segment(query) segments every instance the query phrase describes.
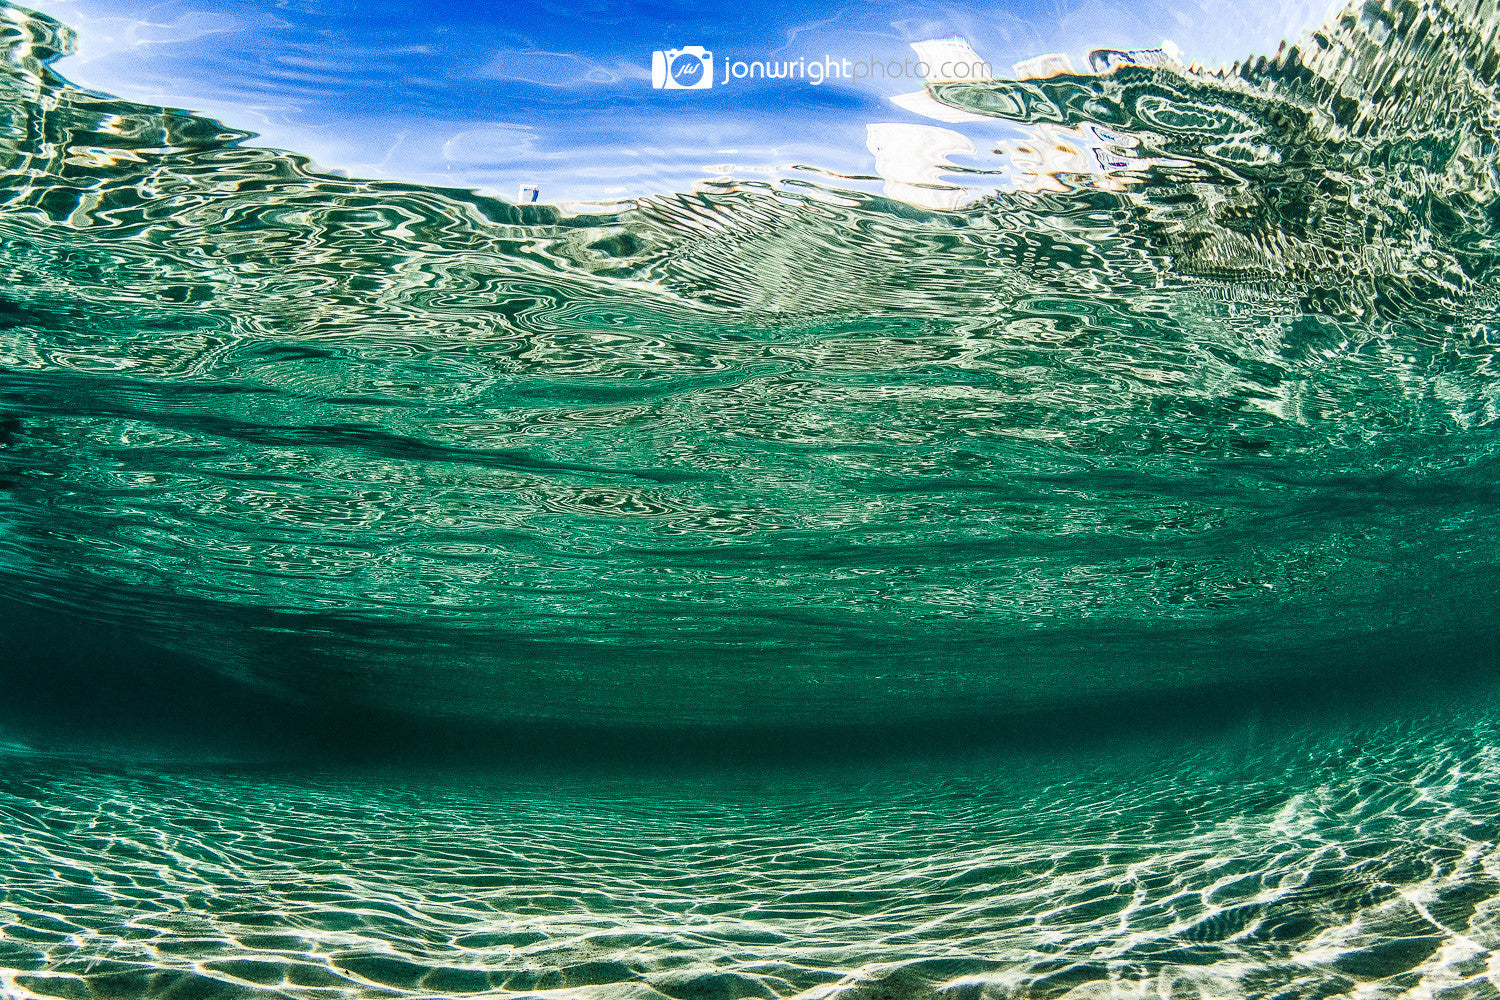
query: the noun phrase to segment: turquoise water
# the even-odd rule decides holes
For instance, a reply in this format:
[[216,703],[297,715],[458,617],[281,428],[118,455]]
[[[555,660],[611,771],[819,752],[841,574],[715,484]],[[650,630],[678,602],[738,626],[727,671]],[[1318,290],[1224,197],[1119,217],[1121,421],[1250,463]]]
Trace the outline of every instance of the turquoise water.
[[[48,67],[71,43],[56,21],[6,7],[0,73],[0,639],[4,640],[0,988],[22,996],[543,994],[556,997],[939,996],[1493,996],[1496,794],[1491,690],[1497,594],[1497,84],[1500,18],[1491,4],[1356,6],[1321,31],[1220,74],[1171,63],[1025,81],[936,84],[933,98],[1028,133],[1041,166],[999,192],[937,210],[927,195],[803,164],[775,181],[725,180],[588,216],[448,189],[335,177],[213,120],[76,89]],[[1110,157],[1088,168],[1064,148],[1087,131]]]
[[392,772],[377,775],[37,758],[8,759],[0,782],[1,988],[11,996],[416,997],[447,995],[699,1000],[742,997],[979,998],[1495,996],[1500,935],[1500,772],[1494,723],[1424,720],[1347,730],[1336,736],[1266,726],[1212,742],[1178,738],[1171,747],[993,755],[774,770],[484,772],[448,778]]

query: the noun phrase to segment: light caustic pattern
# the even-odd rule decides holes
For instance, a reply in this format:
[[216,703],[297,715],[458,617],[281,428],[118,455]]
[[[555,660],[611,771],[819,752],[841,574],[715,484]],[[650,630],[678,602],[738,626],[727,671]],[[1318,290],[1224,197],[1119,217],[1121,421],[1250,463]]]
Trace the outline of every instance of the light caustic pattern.
[[1500,997],[1500,763],[1493,724],[1390,726],[1336,739],[1314,735],[1170,752],[1157,761],[1105,764],[1018,757],[934,769],[928,764],[849,773],[468,781],[443,784],[213,769],[169,773],[39,757],[8,757],[0,783],[0,989],[15,997],[343,997],[511,996],[636,1000],[835,996],[858,1000],[996,1000],[1002,998]]
[[[1384,679],[1492,654],[1500,529],[1496,466],[1497,26],[1493,5],[1391,3],[1359,6],[1279,55],[1212,76],[1179,66],[1117,66],[1104,75],[934,86],[937,101],[1051,134],[1129,135],[1137,171],[1068,174],[953,211],[928,211],[850,190],[812,168],[778,184],[729,183],[583,218],[431,188],[333,178],[206,119],[78,91],[46,69],[68,31],[17,9],[4,10],[0,146],[0,589],[49,620],[72,613],[269,692],[318,706],[497,721],[716,727],[727,745],[757,725],[881,724],[1127,703],[1225,684],[1268,690],[1378,666]],[[19,996],[508,996],[698,1000],[768,997],[1494,997],[1500,772],[1491,725],[1449,723],[1163,751],[1156,763],[1015,759],[839,778],[499,779],[453,783],[91,763],[13,750],[0,763],[0,990]],[[8,654],[31,635],[5,621]]]

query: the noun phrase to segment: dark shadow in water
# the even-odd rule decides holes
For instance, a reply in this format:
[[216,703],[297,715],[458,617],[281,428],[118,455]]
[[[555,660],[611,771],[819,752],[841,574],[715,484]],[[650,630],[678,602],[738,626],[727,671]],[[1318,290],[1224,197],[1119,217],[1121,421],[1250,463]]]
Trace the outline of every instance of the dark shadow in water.
[[1497,670],[1480,635],[1467,644],[1395,649],[1373,636],[1369,650],[1342,650],[1298,680],[1176,689],[1068,704],[1066,708],[977,717],[959,712],[942,722],[821,726],[743,725],[712,727],[595,726],[538,720],[503,724],[437,719],[348,704],[296,702],[251,687],[183,655],[159,649],[119,628],[0,600],[0,728],[38,746],[206,761],[300,761],[317,765],[484,766],[581,765],[593,768],[851,762],[873,758],[1017,750],[1046,753],[1151,752],[1197,739],[1261,739],[1284,724],[1365,725],[1374,719],[1430,712],[1490,697]]

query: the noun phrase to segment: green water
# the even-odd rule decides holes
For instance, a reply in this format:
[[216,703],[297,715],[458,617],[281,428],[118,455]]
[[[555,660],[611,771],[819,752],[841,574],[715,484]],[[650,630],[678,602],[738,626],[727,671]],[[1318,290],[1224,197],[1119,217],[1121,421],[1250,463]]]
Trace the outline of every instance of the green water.
[[10,759],[0,780],[1,988],[10,996],[419,997],[440,995],[701,1000],[709,998],[850,996],[859,1000],[1153,997],[1496,997],[1500,970],[1490,950],[1500,944],[1500,769],[1494,725],[1427,720],[1327,735],[1272,728],[1142,753],[1008,754],[839,768],[663,774],[561,771],[447,780],[400,775],[292,775],[266,770],[105,765],[68,759]]
[[868,997],[1494,996],[1496,767],[1487,679],[1495,661],[1500,400],[1496,298],[1500,21],[1492,4],[1393,3],[1358,6],[1294,46],[1221,74],[1127,65],[1105,76],[938,86],[936,98],[1036,131],[1091,124],[1131,137],[1132,168],[1051,176],[1050,193],[1007,192],[957,212],[919,210],[810,165],[775,183],[724,181],[603,216],[570,216],[457,191],[336,178],[213,121],[75,89],[46,66],[69,45],[67,29],[14,7],[0,11],[0,650],[0,725],[17,740],[0,776],[0,988],[20,996],[314,996],[823,997],[855,984]]
[[1162,161],[1116,193],[1065,175],[1066,194],[1003,196],[962,213],[933,214],[843,189],[827,176],[649,200],[618,216],[571,218],[446,191],[319,176],[295,156],[248,147],[218,123],[73,90],[38,64],[63,44],[61,28],[12,13],[0,227],[7,292],[0,393],[15,425],[6,452],[0,569],[12,594],[111,621],[261,686],[316,700],[361,701],[437,714],[668,723],[934,718],[1193,685],[1258,683],[1407,654],[1408,644],[1462,652],[1493,633],[1496,381],[1493,291],[1496,194],[1493,18],[1436,10],[1392,34],[1375,7],[1306,64],[1290,58],[1224,78],[1127,67],[1105,77],[941,89],[942,98],[1028,123],[1096,121],[1139,137],[1138,157]]

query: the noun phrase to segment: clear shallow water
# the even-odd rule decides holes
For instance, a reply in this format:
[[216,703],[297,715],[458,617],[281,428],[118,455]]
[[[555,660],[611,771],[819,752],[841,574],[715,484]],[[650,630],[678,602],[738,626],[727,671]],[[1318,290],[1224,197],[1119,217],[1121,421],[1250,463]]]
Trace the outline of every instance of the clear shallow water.
[[966,761],[888,761],[883,768],[468,778],[445,783],[399,776],[289,776],[278,771],[109,765],[65,759],[8,759],[0,783],[3,989],[11,996],[505,996],[670,998],[825,997],[890,998],[1496,996],[1500,939],[1500,776],[1493,723],[1423,721],[1328,732],[1243,728],[1231,739],[1130,753],[980,756]]
[[7,415],[0,565],[8,593],[177,650],[269,692],[453,716],[674,724],[929,719],[1215,684],[1262,684],[1400,658],[1464,658],[1493,632],[1495,431],[1493,21],[1413,8],[1394,32],[1376,12],[1286,58],[1224,78],[1129,66],[1102,77],[939,87],[943,99],[1039,128],[1095,123],[1135,137],[1132,169],[1048,174],[1058,191],[1012,192],[943,214],[821,183],[731,184],[642,202],[622,215],[567,217],[449,191],[321,176],[210,121],[76,91],[40,66],[63,47],[63,28],[13,12],[2,245],[8,293],[0,392]]
[[[45,68],[69,43],[58,23],[8,8],[0,133],[0,574],[6,598],[3,723],[25,744],[92,746],[91,755],[6,757],[6,990],[137,995],[233,988],[382,995],[562,989],[561,995],[811,996],[857,975],[873,996],[1102,994],[1271,995],[1495,995],[1487,966],[1494,809],[1489,711],[1481,702],[1419,724],[1315,729],[1272,742],[1231,735],[1246,705],[1432,689],[1494,665],[1495,519],[1496,14],[1488,5],[1362,7],[1280,55],[1217,76],[1175,65],[1033,81],[938,85],[935,98],[1025,133],[1006,193],[973,199],[950,177],[926,189],[965,207],[940,212],[878,193],[882,178],[804,170],[775,183],[726,182],[586,217],[431,187],[330,177],[210,120],[78,90]],[[590,779],[590,746],[699,758],[783,746],[816,757],[818,733],[865,766],[852,777]],[[398,745],[408,758],[457,739],[488,764],[455,788],[333,775],[305,754]],[[302,770],[119,765],[111,740],[275,758],[295,743]],[[1013,756],[925,766],[872,754],[883,743],[977,745],[1000,737]],[[1103,769],[1079,736],[1137,721],[1143,762]],[[519,746],[530,761],[567,747],[567,773],[504,779]],[[1179,705],[1176,730],[1159,730],[1161,704]],[[1085,131],[1108,158],[1080,162]]]

